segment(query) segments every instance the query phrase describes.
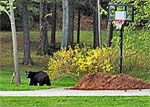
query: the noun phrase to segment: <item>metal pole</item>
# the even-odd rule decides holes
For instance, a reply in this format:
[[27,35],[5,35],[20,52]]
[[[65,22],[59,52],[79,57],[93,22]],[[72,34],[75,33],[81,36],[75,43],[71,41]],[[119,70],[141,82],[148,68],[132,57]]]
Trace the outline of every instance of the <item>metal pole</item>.
[[123,53],[123,24],[120,30],[120,73],[122,73],[122,65]]

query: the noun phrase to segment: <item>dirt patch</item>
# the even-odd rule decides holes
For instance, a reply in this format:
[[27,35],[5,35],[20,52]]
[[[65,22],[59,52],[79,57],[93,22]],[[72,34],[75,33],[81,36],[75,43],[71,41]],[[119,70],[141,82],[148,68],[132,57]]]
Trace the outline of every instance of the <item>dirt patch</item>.
[[138,89],[150,89],[150,82],[147,82],[138,78],[133,77],[125,74],[113,75],[107,73],[101,72],[97,73],[90,73],[83,76],[72,89],[81,90],[121,90]]

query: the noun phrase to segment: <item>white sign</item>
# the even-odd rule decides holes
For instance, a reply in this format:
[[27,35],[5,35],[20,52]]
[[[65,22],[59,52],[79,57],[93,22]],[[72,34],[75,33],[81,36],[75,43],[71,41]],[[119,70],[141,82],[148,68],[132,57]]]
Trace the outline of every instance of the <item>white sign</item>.
[[115,20],[126,20],[126,11],[115,11]]

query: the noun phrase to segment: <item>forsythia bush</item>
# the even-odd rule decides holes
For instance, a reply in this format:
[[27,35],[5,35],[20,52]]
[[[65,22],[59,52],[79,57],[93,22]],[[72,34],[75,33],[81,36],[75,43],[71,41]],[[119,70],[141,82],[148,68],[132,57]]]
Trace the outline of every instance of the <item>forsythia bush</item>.
[[[112,47],[99,49],[100,48],[94,49],[92,49],[86,46],[82,47],[84,48],[79,48],[78,44],[75,48],[76,49],[69,48],[69,51],[64,48],[63,48],[55,53],[54,53],[53,57],[50,57],[48,66],[49,74],[52,79],[58,78],[64,76],[75,76],[77,77],[83,74],[90,72],[103,72],[118,73],[119,71],[119,63],[120,65],[119,57],[119,53],[120,49],[119,46],[119,42],[120,38],[118,36],[114,36]],[[150,36],[150,32],[141,31],[141,33],[137,32],[131,32],[131,34],[127,32],[124,33],[123,48],[123,73],[126,73],[131,75],[134,76],[142,78],[149,78],[150,70],[150,42],[149,40]],[[147,73],[147,77],[142,77],[142,73]]]
[[49,59],[48,69],[50,70],[50,73],[49,73],[52,79],[54,79],[63,76],[69,75],[76,76],[80,76],[80,74],[82,74],[90,72],[100,72],[98,71],[110,72],[116,69],[116,65],[118,64],[118,49],[114,50],[111,48],[106,48],[98,49],[100,48],[94,49],[92,49],[88,47],[84,46],[84,47],[80,49],[79,46],[76,46],[74,50],[72,48],[68,48],[70,49],[66,51],[67,50],[63,48],[59,51],[54,54],[54,56]]

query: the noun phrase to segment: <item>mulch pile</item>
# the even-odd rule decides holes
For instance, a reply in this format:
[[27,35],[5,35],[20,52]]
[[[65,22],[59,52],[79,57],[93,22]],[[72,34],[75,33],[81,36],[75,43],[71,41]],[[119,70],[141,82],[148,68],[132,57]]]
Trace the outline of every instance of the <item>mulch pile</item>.
[[79,90],[121,90],[138,89],[150,89],[150,82],[147,82],[138,78],[133,77],[125,74],[113,75],[107,73],[101,72],[97,72],[99,73],[90,73],[83,76],[72,89]]

